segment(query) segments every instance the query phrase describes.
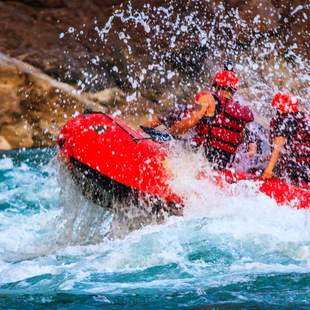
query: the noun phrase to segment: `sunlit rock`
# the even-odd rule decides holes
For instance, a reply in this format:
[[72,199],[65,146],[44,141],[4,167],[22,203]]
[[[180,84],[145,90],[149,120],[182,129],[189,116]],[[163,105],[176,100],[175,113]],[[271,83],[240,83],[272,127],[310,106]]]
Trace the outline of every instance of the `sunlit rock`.
[[8,150],[12,149],[12,147],[8,141],[2,136],[0,136],[0,150]]
[[87,108],[95,110],[102,110],[101,106],[96,104],[77,92],[73,87],[56,81],[41,72],[33,67],[24,63],[0,54],[0,93],[1,97],[0,108],[0,134],[1,138],[0,149],[5,149],[27,147],[50,146],[55,144],[55,140],[60,127],[62,127],[68,119],[77,113],[83,112]]

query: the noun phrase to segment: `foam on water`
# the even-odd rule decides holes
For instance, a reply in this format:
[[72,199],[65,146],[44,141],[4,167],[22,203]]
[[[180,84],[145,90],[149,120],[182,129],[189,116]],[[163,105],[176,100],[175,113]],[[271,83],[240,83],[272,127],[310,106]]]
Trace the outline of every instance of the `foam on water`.
[[[249,308],[255,302],[266,307],[291,304],[300,307],[309,305],[310,295],[310,216],[308,211],[296,210],[286,206],[280,207],[271,199],[258,191],[250,181],[239,182],[221,190],[208,179],[196,179],[197,173],[202,170],[208,175],[213,173],[206,164],[201,153],[186,152],[176,145],[168,164],[174,178],[171,182],[173,189],[185,198],[185,211],[183,217],[172,217],[160,225],[149,225],[115,239],[111,239],[111,229],[127,232],[126,227],[114,227],[125,223],[114,222],[110,213],[94,205],[82,197],[78,189],[56,160],[46,163],[45,154],[40,151],[26,151],[21,159],[19,154],[12,154],[0,160],[0,296],[7,296],[0,303],[0,308],[16,308],[16,302],[25,299],[25,305],[38,304],[51,307],[62,303],[65,294],[69,294],[74,300],[78,300],[77,309],[111,305],[115,308],[156,309],[226,304],[242,305]],[[309,63],[293,53],[294,67],[285,61],[277,64],[277,46],[273,43],[260,44],[260,36],[247,54],[237,57],[238,46],[229,45],[230,55],[216,48],[216,33],[218,22],[233,32],[233,23],[244,25],[235,9],[229,17],[221,4],[217,9],[214,20],[201,20],[197,12],[174,15],[173,6],[153,8],[146,3],[142,9],[133,9],[129,2],[114,13],[103,26],[96,23],[94,28],[99,37],[94,40],[99,47],[107,42],[113,24],[120,21],[123,30],[117,34],[129,54],[132,50],[129,32],[131,24],[138,25],[142,43],[149,58],[135,64],[124,64],[127,74],[124,78],[132,88],[132,93],[127,96],[130,101],[139,97],[142,89],[149,83],[168,85],[173,93],[179,87],[186,89],[196,86],[203,88],[209,85],[212,74],[222,66],[217,59],[231,58],[239,62],[236,67],[243,80],[247,81],[246,91],[237,95],[241,102],[251,99],[250,105],[263,117],[269,115],[268,107],[272,95],[279,87],[274,83],[289,71],[288,84],[297,80],[303,83],[299,85],[298,94],[305,98],[309,91]],[[183,81],[173,80],[179,73],[167,61],[172,55],[174,45],[183,39],[182,33],[193,31],[197,49],[203,48],[208,57],[200,64],[202,74],[194,80],[186,76]],[[101,61],[98,56],[91,56],[90,70],[84,69],[85,79],[78,84],[81,90],[91,88],[95,84],[100,84]],[[79,39],[82,33],[71,27],[59,37],[65,40],[68,35]],[[167,45],[171,47],[161,54],[160,42],[164,34],[167,39]],[[208,33],[204,31],[207,22],[213,26]],[[151,39],[147,35],[153,26],[155,30]],[[152,25],[151,20],[158,18],[158,24]],[[113,71],[118,72],[121,68],[113,66]],[[303,102],[307,111],[309,105]]]
[[[113,303],[121,295],[129,303],[131,294],[139,294],[152,301],[152,296],[161,295],[164,300],[182,300],[187,306],[193,303],[197,305],[227,298],[232,301],[253,300],[252,292],[274,285],[270,277],[287,278],[286,288],[290,291],[291,279],[286,275],[309,275],[310,257],[309,213],[286,207],[279,207],[270,199],[262,194],[258,195],[250,182],[240,182],[227,191],[221,191],[208,180],[198,180],[194,177],[199,169],[208,169],[201,159],[201,154],[185,153],[181,156],[178,152],[178,162],[172,157],[169,162],[170,168],[177,177],[171,185],[186,197],[186,208],[184,217],[171,217],[164,224],[147,226],[120,239],[105,239],[112,219],[103,210],[90,204],[78,192],[72,182],[62,178],[57,182],[55,165],[34,167],[29,164],[28,169],[18,169],[24,165],[11,165],[3,172],[8,178],[4,181],[10,185],[10,176],[15,175],[17,193],[21,195],[29,189],[28,185],[38,186],[41,180],[41,190],[46,195],[38,196],[32,195],[33,203],[27,202],[32,212],[24,208],[19,213],[11,195],[6,203],[13,205],[1,211],[0,241],[1,245],[0,276],[1,291],[6,292],[8,286],[17,294],[43,294],[51,295],[55,292],[96,295],[103,304]],[[42,196],[50,202],[39,208],[35,207]],[[280,293],[271,292],[269,296],[281,303]],[[230,297],[217,297],[218,291],[226,290]],[[21,176],[27,172],[28,184]],[[310,294],[304,289],[304,299]],[[49,171],[49,178],[41,172]],[[297,291],[293,289],[291,294],[296,295]],[[240,292],[234,296],[234,291]],[[245,292],[244,285],[248,287]]]

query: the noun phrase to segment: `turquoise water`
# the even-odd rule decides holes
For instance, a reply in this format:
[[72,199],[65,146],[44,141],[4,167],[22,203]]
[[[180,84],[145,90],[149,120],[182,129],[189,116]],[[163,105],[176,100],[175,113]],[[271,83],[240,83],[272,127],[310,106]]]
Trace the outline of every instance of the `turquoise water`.
[[2,153],[0,160],[0,309],[281,309],[310,309],[310,218],[308,212],[292,210],[288,207],[280,207],[263,195],[257,196],[247,184],[240,184],[233,191],[218,195],[209,187],[205,188],[189,179],[183,178],[176,186],[189,189],[195,187],[201,195],[189,196],[187,209],[183,218],[170,218],[165,224],[151,225],[127,234],[120,239],[110,237],[109,233],[112,223],[111,215],[86,201],[79,193],[68,176],[59,165],[54,150],[28,150],[21,152]]

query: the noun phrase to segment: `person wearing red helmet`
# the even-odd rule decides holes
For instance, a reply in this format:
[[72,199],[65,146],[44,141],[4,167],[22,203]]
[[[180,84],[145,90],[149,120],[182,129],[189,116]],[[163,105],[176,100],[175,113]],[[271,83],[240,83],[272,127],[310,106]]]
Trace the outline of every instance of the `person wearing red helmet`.
[[[244,139],[244,130],[247,123],[253,121],[253,115],[250,109],[246,106],[240,105],[237,101],[233,100],[233,96],[238,87],[239,80],[234,72],[230,63],[227,63],[225,69],[216,73],[213,82],[214,91],[200,91],[195,98],[195,103],[192,108],[180,113],[184,116],[174,120],[168,124],[169,132],[174,136],[182,135],[193,128],[194,136],[191,143],[196,147],[203,145],[207,159],[218,169],[223,169],[233,160],[235,152]],[[162,123],[161,118],[156,118],[145,125],[155,127]]]
[[306,113],[300,112],[298,107],[299,103],[298,100],[288,93],[282,93],[280,92],[275,94],[271,105],[276,109],[277,113],[270,123],[270,141],[272,148],[270,159],[262,175],[263,179],[268,179],[275,175],[280,177],[284,177],[297,184],[303,182],[310,183],[310,124],[309,117]]

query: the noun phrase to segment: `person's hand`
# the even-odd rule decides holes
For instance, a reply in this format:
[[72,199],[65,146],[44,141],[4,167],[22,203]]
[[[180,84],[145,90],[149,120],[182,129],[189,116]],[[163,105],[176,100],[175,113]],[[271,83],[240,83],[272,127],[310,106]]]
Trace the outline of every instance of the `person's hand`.
[[265,169],[265,170],[262,175],[261,177],[266,180],[272,178],[272,173],[273,175],[272,170],[268,169]]

